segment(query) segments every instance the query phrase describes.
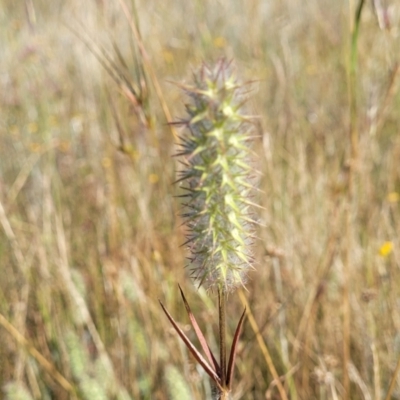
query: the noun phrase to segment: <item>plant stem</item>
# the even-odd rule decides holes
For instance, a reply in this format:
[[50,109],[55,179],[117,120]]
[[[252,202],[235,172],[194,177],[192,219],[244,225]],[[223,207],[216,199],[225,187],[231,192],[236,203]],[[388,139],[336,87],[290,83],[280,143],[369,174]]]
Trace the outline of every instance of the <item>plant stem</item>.
[[355,14],[355,21],[353,29],[351,33],[351,49],[350,62],[349,85],[350,109],[350,133],[351,153],[352,161],[357,157],[358,151],[358,147],[357,114],[357,84],[356,80],[357,76],[357,63],[358,41],[360,26],[362,10],[364,5],[365,0],[360,0]]
[[245,295],[242,289],[239,289],[239,294],[242,304],[246,307],[248,319],[255,334],[260,348],[266,362],[269,370],[271,374],[278,389],[281,400],[288,400],[288,396],[287,396],[279,376],[273,362],[272,358],[268,349],[260,332],[259,328],[255,319],[252,312]]
[[396,384],[396,379],[398,374],[400,370],[400,358],[399,356],[395,370],[391,379],[391,380],[387,394],[385,398],[385,400],[390,400],[391,396]]
[[[218,287],[218,297],[219,319],[219,325],[220,347],[220,365],[221,371],[220,375],[221,379],[221,384],[223,388],[226,388],[226,292],[224,288]],[[224,399],[224,394],[221,394],[221,399]]]
[[349,82],[348,86],[349,94],[350,116],[349,138],[350,146],[350,158],[347,187],[347,192],[345,210],[345,232],[347,243],[344,258],[344,269],[343,312],[343,374],[344,400],[351,398],[350,383],[348,368],[351,359],[350,348],[350,333],[351,317],[350,296],[349,289],[351,285],[350,279],[350,274],[352,233],[354,193],[354,175],[358,154],[358,133],[357,124],[358,120],[357,97],[357,60],[358,40],[362,10],[364,5],[365,0],[360,0],[355,14],[353,27],[351,33],[351,44],[350,55]]

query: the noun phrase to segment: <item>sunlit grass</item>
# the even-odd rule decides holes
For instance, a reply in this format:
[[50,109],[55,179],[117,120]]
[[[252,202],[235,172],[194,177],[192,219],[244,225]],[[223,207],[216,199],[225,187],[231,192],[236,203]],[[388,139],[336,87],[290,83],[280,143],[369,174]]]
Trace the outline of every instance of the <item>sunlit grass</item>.
[[[343,298],[345,253],[349,254],[350,358],[348,368],[352,399],[386,399],[400,355],[399,336],[400,242],[399,238],[400,148],[399,43],[400,9],[396,1],[387,1],[387,9],[374,10],[368,2],[361,17],[355,87],[359,141],[349,233],[345,237],[346,186],[349,170],[349,123],[348,74],[350,51],[350,29],[355,3],[286,0],[282,2],[160,2],[138,1],[129,14],[140,29],[140,39],[149,58],[147,65],[119,2],[14,2],[0,0],[0,313],[0,388],[5,398],[60,399],[156,399],[205,398],[210,392],[209,382],[169,326],[158,304],[159,297],[186,330],[177,283],[181,283],[199,320],[214,322],[216,310],[205,291],[193,289],[185,268],[184,233],[174,197],[177,165],[171,157],[176,151],[176,141],[167,118],[181,115],[184,107],[179,88],[169,82],[184,82],[204,59],[210,63],[222,56],[234,58],[243,81],[254,80],[249,109],[258,118],[256,149],[262,174],[259,221],[256,271],[249,273],[247,300],[288,396],[292,399],[334,399],[343,397]],[[234,399],[279,399],[278,391],[251,324],[246,324],[238,351]],[[115,69],[125,79],[114,80],[83,42],[108,53]],[[208,341],[217,353],[217,326],[203,324]],[[236,315],[242,304],[233,296],[228,305],[227,315]],[[392,386],[392,398],[400,397],[399,377]],[[232,320],[227,330],[232,335],[237,321]]]

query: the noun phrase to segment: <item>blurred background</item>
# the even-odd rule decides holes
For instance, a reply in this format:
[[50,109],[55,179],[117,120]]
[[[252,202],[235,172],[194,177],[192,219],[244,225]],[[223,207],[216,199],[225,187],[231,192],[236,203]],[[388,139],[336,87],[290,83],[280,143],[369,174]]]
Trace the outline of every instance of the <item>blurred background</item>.
[[[259,116],[255,123],[257,166],[262,175],[256,201],[265,208],[256,213],[260,223],[255,253],[257,262],[244,292],[286,394],[289,399],[399,399],[400,315],[400,129],[399,108],[400,4],[395,0],[365,2],[359,22],[359,39],[353,42],[358,1],[296,0],[265,1],[153,0],[88,1],[0,0],[0,399],[202,399],[210,397],[210,382],[171,328],[158,303],[160,298],[191,339],[195,340],[176,285],[181,285],[213,351],[218,354],[216,294],[196,289],[190,279],[179,212],[176,180],[176,130],[167,123],[184,115],[185,97],[177,83],[188,83],[201,62],[213,63],[221,57],[232,59],[241,82],[253,81],[245,112]],[[281,399],[279,392],[252,326],[246,322],[238,351],[233,399]],[[237,293],[228,296],[229,343],[243,308]]]

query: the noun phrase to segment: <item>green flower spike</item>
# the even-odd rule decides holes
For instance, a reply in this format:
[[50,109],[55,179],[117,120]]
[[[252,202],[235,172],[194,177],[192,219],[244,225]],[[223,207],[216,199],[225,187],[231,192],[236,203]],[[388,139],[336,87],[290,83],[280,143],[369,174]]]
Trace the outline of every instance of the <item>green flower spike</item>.
[[252,126],[249,118],[241,114],[240,110],[243,100],[243,88],[237,83],[230,66],[225,60],[220,60],[213,69],[205,65],[194,76],[194,87],[183,87],[192,102],[186,106],[189,117],[177,123],[186,127],[185,133],[181,136],[180,145],[182,149],[177,155],[182,157],[184,166],[179,181],[186,193],[180,197],[185,197],[183,217],[188,228],[187,240],[185,244],[189,246],[192,266],[192,276],[200,285],[204,284],[208,288],[229,291],[245,283],[247,272],[252,264],[252,255],[251,251],[253,222],[250,215],[251,207],[250,195],[253,188],[252,181],[252,168],[249,164],[250,154],[249,142],[251,137]]
[[213,399],[220,400],[230,399],[235,361],[240,334],[244,323],[246,310],[241,314],[233,338],[229,358],[226,349],[226,301],[228,291],[245,284],[246,274],[252,263],[251,245],[253,220],[251,218],[252,169],[249,163],[251,152],[249,145],[251,134],[251,126],[249,118],[240,113],[240,108],[243,98],[243,92],[233,76],[230,64],[221,59],[213,69],[205,65],[194,76],[194,87],[183,87],[192,101],[186,107],[189,117],[176,123],[186,128],[180,142],[182,150],[176,155],[182,158],[183,168],[177,182],[181,182],[184,191],[183,216],[188,230],[186,244],[190,250],[193,276],[197,282],[217,291],[218,295],[219,329],[219,361],[213,354],[197,322],[181,289],[181,295],[192,326],[202,348],[202,354],[193,344],[161,302],[163,310],[172,325],[190,352],[212,380],[214,392]]

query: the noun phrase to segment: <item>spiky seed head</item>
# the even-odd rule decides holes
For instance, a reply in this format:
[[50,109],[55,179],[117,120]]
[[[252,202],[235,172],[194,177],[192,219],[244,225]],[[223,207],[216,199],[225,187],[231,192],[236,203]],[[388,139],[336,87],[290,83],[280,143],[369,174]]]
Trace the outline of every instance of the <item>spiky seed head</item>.
[[249,118],[242,114],[240,108],[243,101],[243,88],[237,83],[230,64],[224,60],[220,60],[214,67],[204,65],[194,75],[194,85],[184,89],[191,102],[185,107],[189,116],[180,122],[186,128],[180,140],[181,150],[178,154],[182,157],[184,167],[180,172],[180,182],[185,192],[182,215],[188,230],[186,243],[191,251],[192,274],[197,283],[211,289],[217,288],[227,291],[245,283],[247,273],[252,264],[252,254],[251,250],[253,226],[251,210],[250,194],[253,188],[252,181],[251,153],[249,143],[252,129],[252,125]]

